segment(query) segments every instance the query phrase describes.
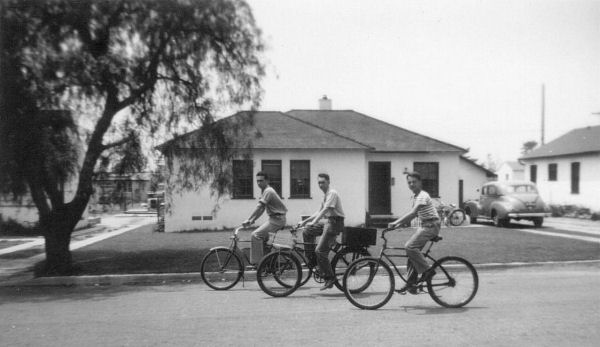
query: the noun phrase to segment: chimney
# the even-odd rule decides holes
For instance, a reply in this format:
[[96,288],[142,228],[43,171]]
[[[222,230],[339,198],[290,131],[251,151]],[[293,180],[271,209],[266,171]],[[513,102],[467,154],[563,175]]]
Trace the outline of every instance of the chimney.
[[322,95],[324,96],[320,99],[319,100],[319,110],[332,110],[332,100],[327,98],[327,96],[326,95]]

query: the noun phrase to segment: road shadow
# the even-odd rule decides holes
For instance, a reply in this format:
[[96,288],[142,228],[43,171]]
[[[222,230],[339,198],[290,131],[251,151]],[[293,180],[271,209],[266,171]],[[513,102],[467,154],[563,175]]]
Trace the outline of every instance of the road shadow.
[[163,284],[156,283],[152,284],[118,285],[105,285],[83,286],[68,285],[54,286],[20,286],[0,287],[0,307],[5,304],[24,303],[53,302],[94,301],[100,301],[132,292],[138,293],[143,291],[152,292],[177,292],[181,291],[181,286],[185,286],[194,285],[201,286],[201,284],[180,283],[174,282],[168,282]]
[[418,315],[438,315],[459,314],[467,312],[467,311],[484,309],[488,309],[488,307],[473,306],[469,306],[458,308],[448,308],[437,306],[426,306],[422,305],[406,306],[407,305],[396,308],[392,308],[392,310],[402,311],[413,314]]

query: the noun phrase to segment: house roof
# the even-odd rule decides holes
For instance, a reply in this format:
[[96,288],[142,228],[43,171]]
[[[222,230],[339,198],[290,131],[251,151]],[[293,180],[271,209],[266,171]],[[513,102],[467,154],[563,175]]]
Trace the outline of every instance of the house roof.
[[589,126],[582,128],[574,129],[552,141],[533,150],[519,159],[526,159],[574,155],[589,153],[600,152],[600,126]]
[[486,173],[486,177],[497,177],[497,174],[490,170],[479,164],[474,160],[465,156],[461,155],[460,158],[462,160],[476,167]]
[[294,118],[340,135],[354,140],[371,147],[377,152],[467,152],[463,148],[440,141],[402,128],[365,115],[352,110],[291,110],[286,113]]
[[511,170],[516,171],[524,171],[525,166],[517,161],[506,161],[505,164],[509,166]]
[[[243,111],[222,119],[217,122],[238,122],[248,121],[248,128],[244,134],[250,138],[253,149],[356,149],[369,150],[371,147],[328,130],[315,126],[294,118],[284,113],[275,111],[259,111],[253,112]],[[183,143],[183,139],[201,136],[202,128],[178,137],[159,146],[159,150],[173,142],[179,142],[178,146],[187,148],[194,147]]]

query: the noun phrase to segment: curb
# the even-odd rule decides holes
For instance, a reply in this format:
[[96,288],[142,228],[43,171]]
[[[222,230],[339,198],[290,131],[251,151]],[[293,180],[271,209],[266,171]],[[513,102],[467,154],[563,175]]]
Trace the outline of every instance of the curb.
[[[200,273],[153,273],[149,274],[133,274],[111,275],[83,276],[45,277],[31,278],[27,279],[19,278],[0,283],[0,287],[32,287],[55,286],[107,286],[130,285],[158,285],[170,283],[203,283]],[[496,270],[504,270],[517,268],[538,267],[549,267],[577,265],[589,265],[600,266],[600,260],[579,260],[577,261],[562,261],[532,262],[528,263],[522,262],[474,264],[477,269],[485,271]],[[244,271],[244,281],[256,281],[256,271]]]

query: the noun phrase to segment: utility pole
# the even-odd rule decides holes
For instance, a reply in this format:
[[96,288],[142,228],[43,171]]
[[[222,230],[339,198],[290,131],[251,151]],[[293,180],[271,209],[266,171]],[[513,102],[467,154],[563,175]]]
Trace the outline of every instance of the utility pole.
[[546,85],[542,84],[542,91],[541,98],[542,102],[541,107],[541,145],[545,145],[545,86]]

